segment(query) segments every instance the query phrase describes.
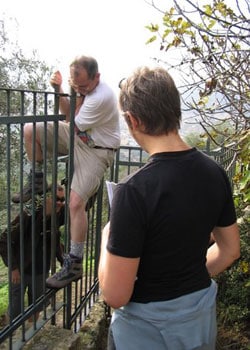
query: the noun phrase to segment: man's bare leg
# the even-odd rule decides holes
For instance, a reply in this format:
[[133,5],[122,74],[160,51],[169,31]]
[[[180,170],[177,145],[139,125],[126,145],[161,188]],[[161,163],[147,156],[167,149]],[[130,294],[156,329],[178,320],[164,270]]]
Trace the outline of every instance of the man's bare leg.
[[85,210],[85,203],[79,195],[75,191],[71,190],[70,197],[70,206],[69,204],[70,212],[70,224],[71,238],[71,242],[70,255],[75,257],[82,258],[83,254],[83,247],[87,232],[88,225],[87,218],[87,214]]
[[[33,123],[26,123],[24,127],[24,142],[28,160],[31,162],[32,160],[32,154],[33,150],[32,146],[33,128]],[[42,163],[43,159],[42,149],[40,140],[39,135],[40,134],[36,133],[36,138],[35,143],[36,141],[35,150],[35,161],[39,163]]]
[[70,210],[70,220],[71,240],[70,253],[65,257],[64,264],[61,270],[50,277],[46,281],[47,286],[50,288],[55,288],[59,289],[64,287],[71,282],[76,280],[82,277],[82,263],[84,243],[86,237],[88,224],[87,219],[87,214],[85,210],[85,203],[79,195],[75,191],[71,190],[70,197],[70,202],[69,206]]
[[[22,193],[14,193],[11,200],[15,203],[19,203],[22,199],[24,203],[31,199],[32,195],[32,180],[34,177],[34,184],[35,184],[34,188],[35,194],[43,194],[44,189],[43,184],[43,180],[42,163],[43,157],[41,144],[38,132],[36,133],[35,148],[35,169],[31,170],[28,176],[28,180],[23,189]],[[33,152],[32,141],[34,127],[33,123],[27,123],[24,127],[24,142],[28,160],[32,163],[32,156]]]

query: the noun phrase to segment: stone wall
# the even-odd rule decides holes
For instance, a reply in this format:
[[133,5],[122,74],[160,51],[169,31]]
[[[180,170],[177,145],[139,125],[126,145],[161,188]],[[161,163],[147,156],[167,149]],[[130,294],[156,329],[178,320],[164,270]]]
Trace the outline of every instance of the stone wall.
[[108,323],[105,313],[105,307],[103,301],[98,301],[92,308],[90,313],[79,332],[75,333],[72,331],[54,326],[48,325],[30,340],[23,348],[25,350],[106,350]]

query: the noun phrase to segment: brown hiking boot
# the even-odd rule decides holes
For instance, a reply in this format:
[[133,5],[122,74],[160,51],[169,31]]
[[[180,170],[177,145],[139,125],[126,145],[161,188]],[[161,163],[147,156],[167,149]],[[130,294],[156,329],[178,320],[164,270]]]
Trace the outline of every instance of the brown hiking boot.
[[55,289],[59,289],[64,287],[73,281],[75,281],[81,278],[83,273],[82,259],[80,259],[74,258],[67,254],[65,256],[64,254],[64,259],[63,266],[60,271],[59,271],[52,276],[46,279],[46,286],[49,288]]
[[[14,193],[12,197],[12,201],[15,203],[19,203],[21,201],[21,197],[24,203],[25,202],[26,202],[32,198],[32,176],[33,178],[32,170],[31,170],[29,175],[28,176],[28,180],[26,184],[24,185],[23,190],[22,197],[20,191],[19,193]],[[34,188],[35,194],[43,194],[43,172],[35,172],[34,175],[35,179],[34,180]]]

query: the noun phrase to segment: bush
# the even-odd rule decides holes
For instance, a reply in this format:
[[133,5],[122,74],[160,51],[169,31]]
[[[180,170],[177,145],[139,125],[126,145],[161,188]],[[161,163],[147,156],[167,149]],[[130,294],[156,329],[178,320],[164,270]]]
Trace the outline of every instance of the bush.
[[0,315],[5,314],[7,310],[8,306],[8,283],[1,285],[0,290]]
[[250,216],[248,211],[243,211],[239,217],[239,225],[241,240],[241,256],[239,260],[233,264],[234,265],[216,278],[218,285],[218,291],[217,302],[218,323],[227,328],[233,327],[235,331],[243,332],[247,330],[250,324],[250,233],[249,228]]

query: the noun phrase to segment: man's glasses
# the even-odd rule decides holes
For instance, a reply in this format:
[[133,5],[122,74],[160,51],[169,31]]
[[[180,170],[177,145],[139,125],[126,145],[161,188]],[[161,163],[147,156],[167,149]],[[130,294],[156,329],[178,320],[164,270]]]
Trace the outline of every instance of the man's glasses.
[[56,200],[56,202],[61,202],[61,203],[65,202],[65,197],[58,197],[57,195]]
[[119,81],[118,86],[120,89],[122,88],[122,84],[126,79],[127,78],[123,78]]
[[74,89],[78,89],[79,90],[83,89],[84,90],[88,89],[89,86],[91,82],[91,79],[87,79],[85,82],[80,85],[75,84],[73,80],[74,79],[69,78],[68,83],[69,81],[69,85]]

